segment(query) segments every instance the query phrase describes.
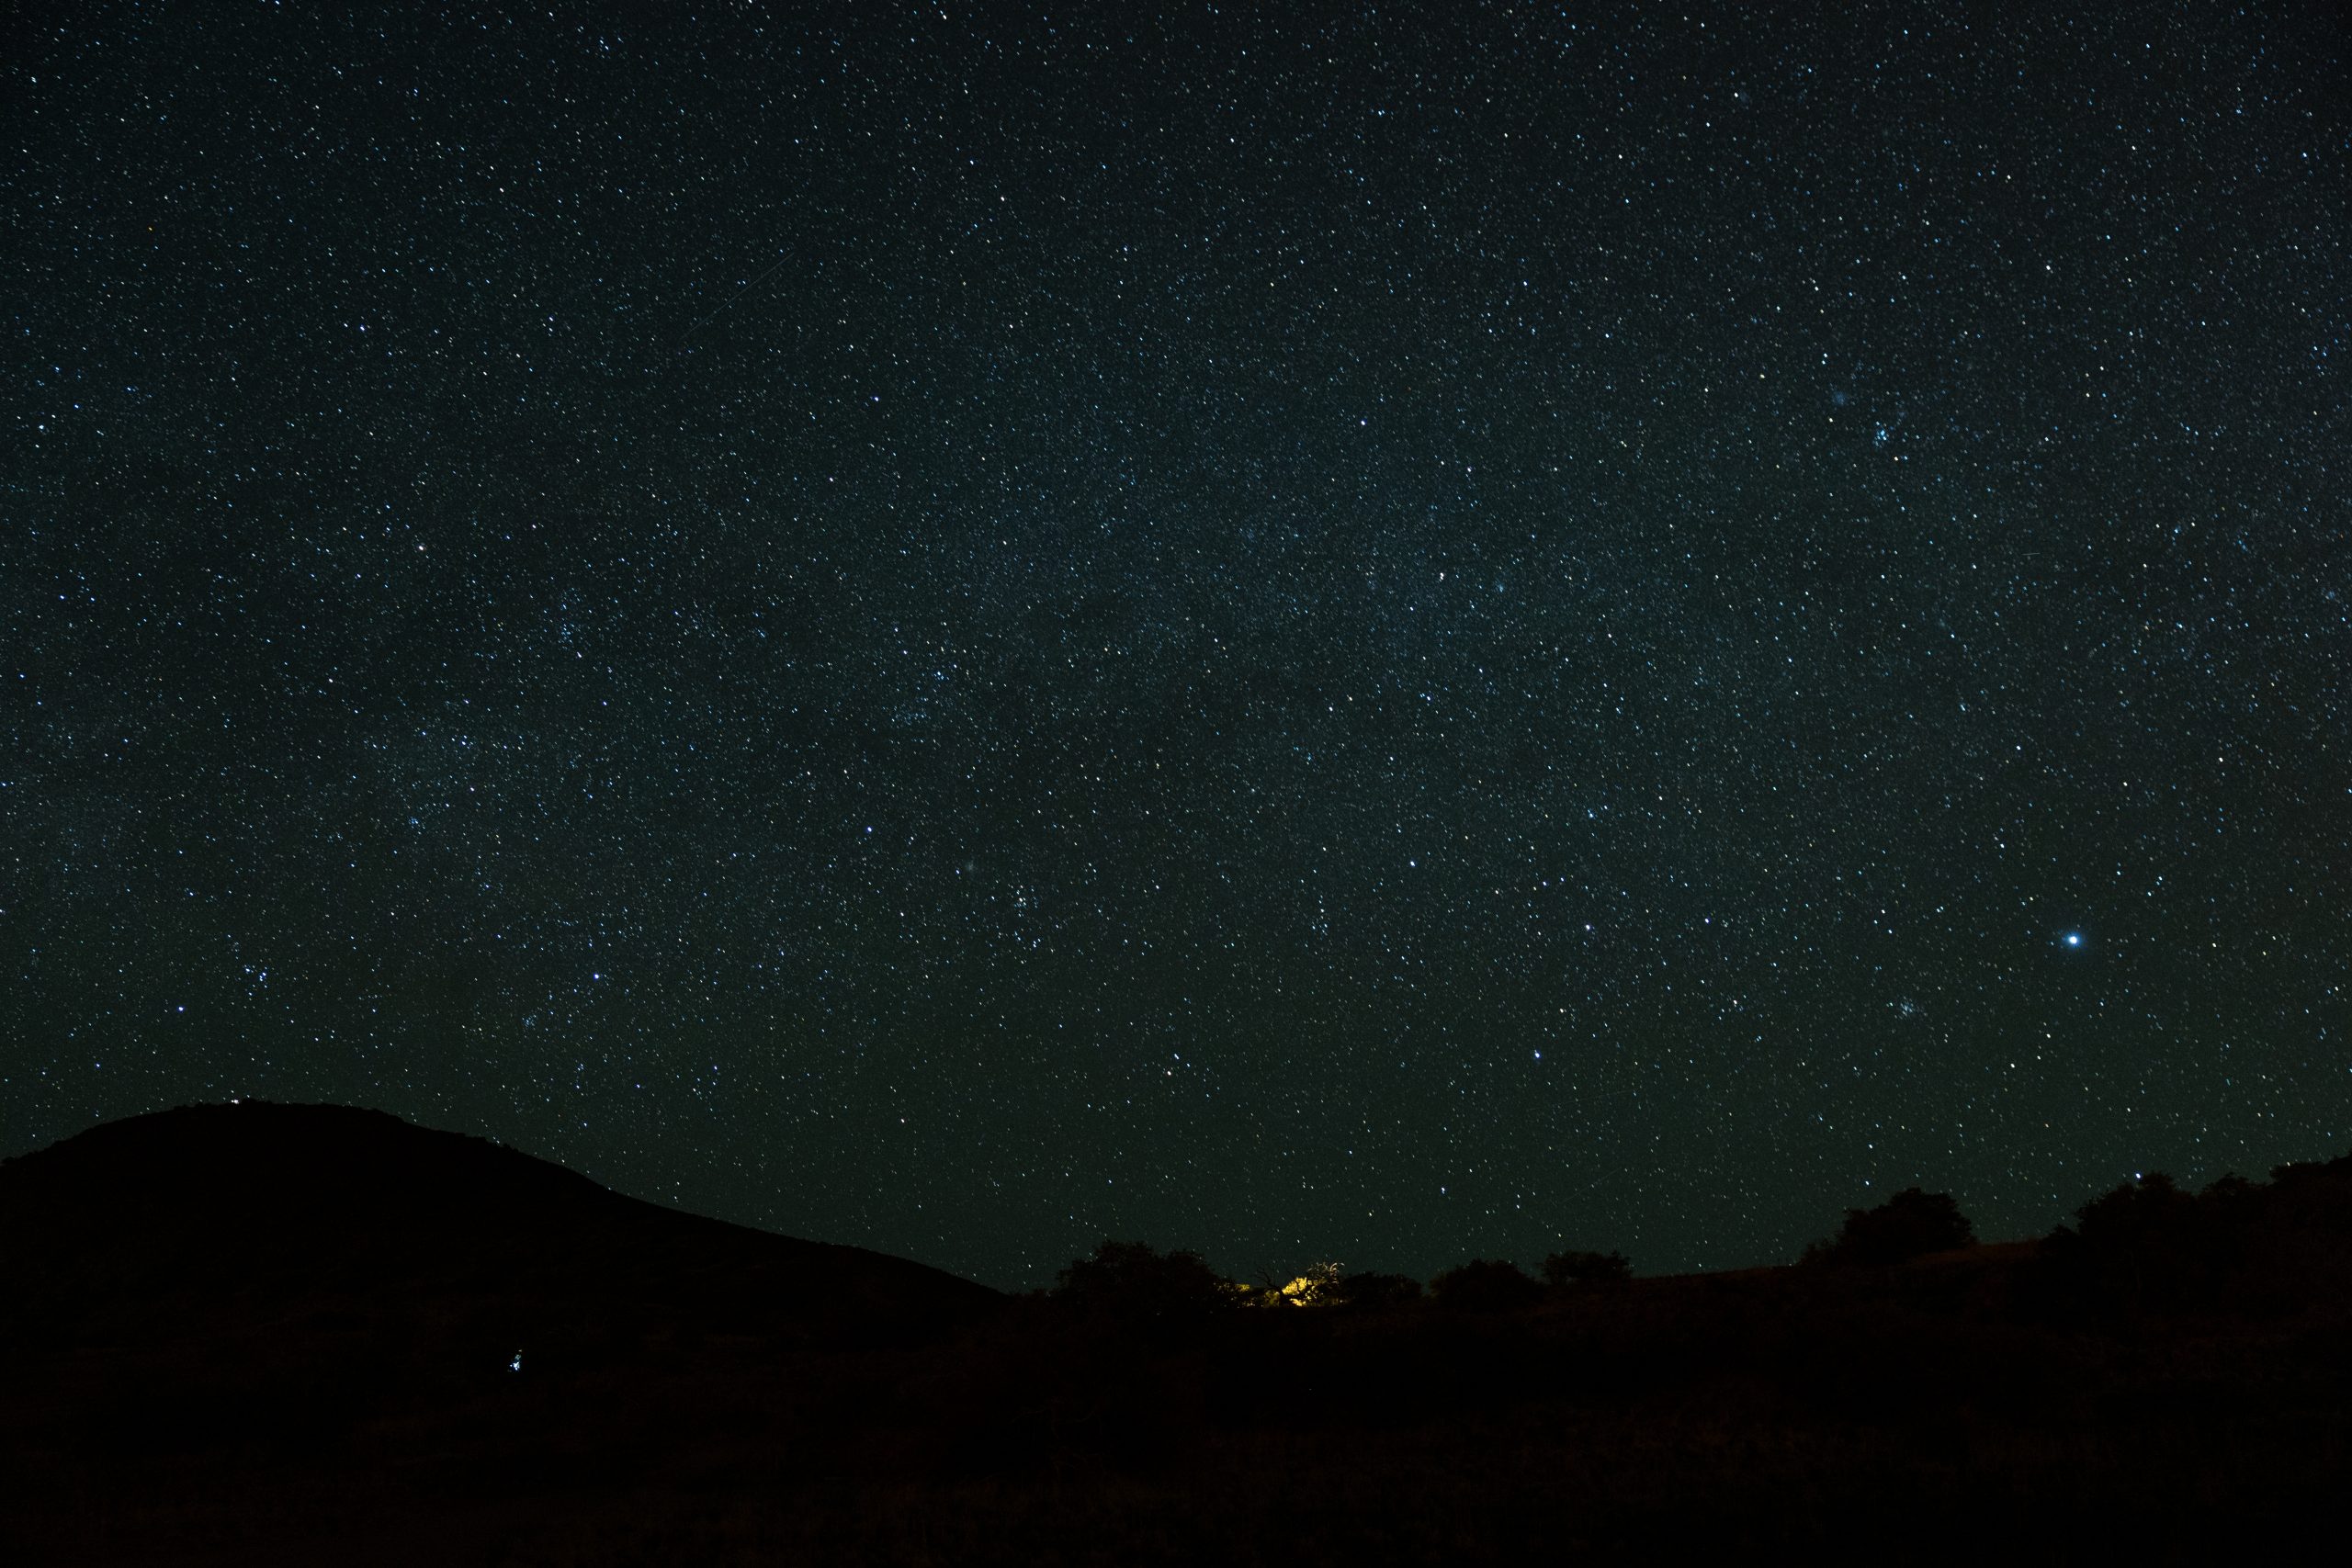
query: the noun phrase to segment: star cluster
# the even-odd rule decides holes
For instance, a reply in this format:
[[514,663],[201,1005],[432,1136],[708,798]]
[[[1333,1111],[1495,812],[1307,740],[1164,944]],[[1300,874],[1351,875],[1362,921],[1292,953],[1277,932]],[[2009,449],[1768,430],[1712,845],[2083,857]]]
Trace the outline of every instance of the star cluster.
[[1645,1270],[1774,1260],[1887,1187],[1952,1190],[1988,1235],[2037,1230],[2143,1165],[2199,1180],[2352,1143],[2345,902],[2352,860],[2352,514],[2347,513],[2352,76],[2325,7],[1975,20],[1901,6],[1812,21],[1515,5],[1384,7],[1336,21],[1198,4],[1030,10],[867,5],[711,16],[119,6],[18,20],[0,78],[6,456],[0,468],[0,1144],[17,1153],[107,1117],[229,1095],[352,1101],[502,1138],[647,1197],[1023,1285],[1111,1234],[1197,1247],[1236,1272],[1328,1257],[1420,1274],[1464,1258],[1621,1247]]

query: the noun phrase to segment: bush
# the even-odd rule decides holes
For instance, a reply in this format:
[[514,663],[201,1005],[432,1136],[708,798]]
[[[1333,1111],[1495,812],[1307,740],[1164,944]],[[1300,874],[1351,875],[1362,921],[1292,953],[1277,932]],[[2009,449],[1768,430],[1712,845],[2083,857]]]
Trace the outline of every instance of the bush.
[[1624,1281],[1630,1278],[1630,1260],[1622,1254],[1614,1252],[1570,1251],[1548,1256],[1542,1266],[1545,1283],[1555,1287],[1606,1285]]
[[1478,1312],[1509,1311],[1531,1304],[1542,1297],[1542,1286],[1511,1262],[1497,1260],[1475,1259],[1440,1273],[1430,1280],[1430,1294],[1440,1306],[1453,1310]]
[[1815,1243],[1804,1252],[1805,1262],[1852,1265],[1889,1265],[1928,1254],[1973,1245],[1973,1226],[1949,1194],[1928,1194],[1915,1187],[1901,1191],[1872,1210],[1849,1210],[1836,1239]]

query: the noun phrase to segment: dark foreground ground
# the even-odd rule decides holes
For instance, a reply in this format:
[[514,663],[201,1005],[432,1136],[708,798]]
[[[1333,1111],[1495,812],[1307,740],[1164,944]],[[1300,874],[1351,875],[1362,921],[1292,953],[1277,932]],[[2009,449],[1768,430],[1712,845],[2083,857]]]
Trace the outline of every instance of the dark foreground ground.
[[511,1152],[352,1111],[209,1107],[113,1125],[0,1168],[0,1556],[13,1562],[1365,1562],[1861,1550],[1883,1561],[2268,1558],[2351,1529],[2352,1162],[2292,1168],[2245,1193],[2132,1202],[2052,1242],[1974,1248],[1886,1268],[1793,1268],[1582,1288],[1510,1310],[1305,1308],[1134,1317],[1009,1298],[900,1260],[751,1233],[634,1202]]

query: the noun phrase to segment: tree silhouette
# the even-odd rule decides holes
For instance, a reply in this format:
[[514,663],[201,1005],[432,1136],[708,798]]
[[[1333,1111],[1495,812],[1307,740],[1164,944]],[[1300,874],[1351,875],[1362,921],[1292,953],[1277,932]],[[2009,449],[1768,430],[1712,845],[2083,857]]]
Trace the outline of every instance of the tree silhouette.
[[2256,1272],[2307,1273],[2306,1247],[2295,1246],[2281,1191],[2293,1182],[2266,1187],[2229,1174],[2196,1195],[2181,1190],[2165,1172],[2151,1171],[2082,1205],[2075,1228],[2059,1227],[2044,1247],[2074,1290],[2108,1309],[2164,1311],[2216,1304],[2253,1281],[2243,1279],[2251,1264]]
[[1949,1194],[1927,1193],[1916,1187],[1898,1192],[1873,1210],[1849,1210],[1837,1238],[1815,1243],[1806,1249],[1804,1260],[1809,1263],[1883,1265],[1974,1244],[1973,1226]]
[[1507,1311],[1530,1304],[1541,1298],[1543,1287],[1513,1263],[1500,1260],[1474,1259],[1436,1275],[1430,1282],[1430,1294],[1440,1306],[1457,1311],[1486,1312]]
[[1261,1305],[1313,1307],[1335,1304],[1340,1298],[1340,1283],[1345,1275],[1340,1263],[1321,1261],[1311,1263],[1287,1280],[1275,1281],[1269,1270],[1255,1301]]
[[1103,1240],[1091,1258],[1076,1259],[1060,1271],[1052,1297],[1058,1302],[1095,1315],[1133,1324],[1168,1324],[1202,1319],[1230,1309],[1237,1300],[1198,1254],[1182,1250],[1162,1254],[1145,1243]]
[[1343,1276],[1335,1282],[1334,1293],[1340,1304],[1351,1308],[1373,1308],[1395,1305],[1419,1301],[1422,1292],[1419,1282],[1407,1276],[1373,1272]]

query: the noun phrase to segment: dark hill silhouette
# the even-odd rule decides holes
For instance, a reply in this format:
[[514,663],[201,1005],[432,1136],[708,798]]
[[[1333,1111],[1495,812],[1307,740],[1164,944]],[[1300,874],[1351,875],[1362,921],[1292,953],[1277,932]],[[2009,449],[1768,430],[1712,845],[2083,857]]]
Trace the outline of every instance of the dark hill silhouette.
[[750,1438],[764,1461],[819,1477],[837,1472],[855,1445],[834,1413],[861,1406],[873,1359],[916,1355],[1003,1311],[999,1292],[901,1258],[771,1235],[631,1200],[521,1152],[359,1109],[252,1103],[190,1107],[103,1126],[0,1166],[0,1557],[13,1562],[478,1561],[517,1506],[555,1517],[679,1466],[722,1469]]
[[48,1333],[136,1339],[198,1334],[220,1319],[247,1320],[265,1304],[285,1313],[343,1293],[404,1301],[461,1317],[501,1318],[496,1339],[534,1337],[533,1311],[549,1323],[669,1313],[708,1332],[757,1332],[831,1343],[930,1338],[993,1310],[1002,1298],[987,1288],[901,1258],[748,1229],[618,1195],[577,1174],[485,1140],[418,1127],[374,1110],[250,1102],[194,1106],[107,1124],[0,1166],[0,1255],[11,1260],[11,1308],[47,1319]]

